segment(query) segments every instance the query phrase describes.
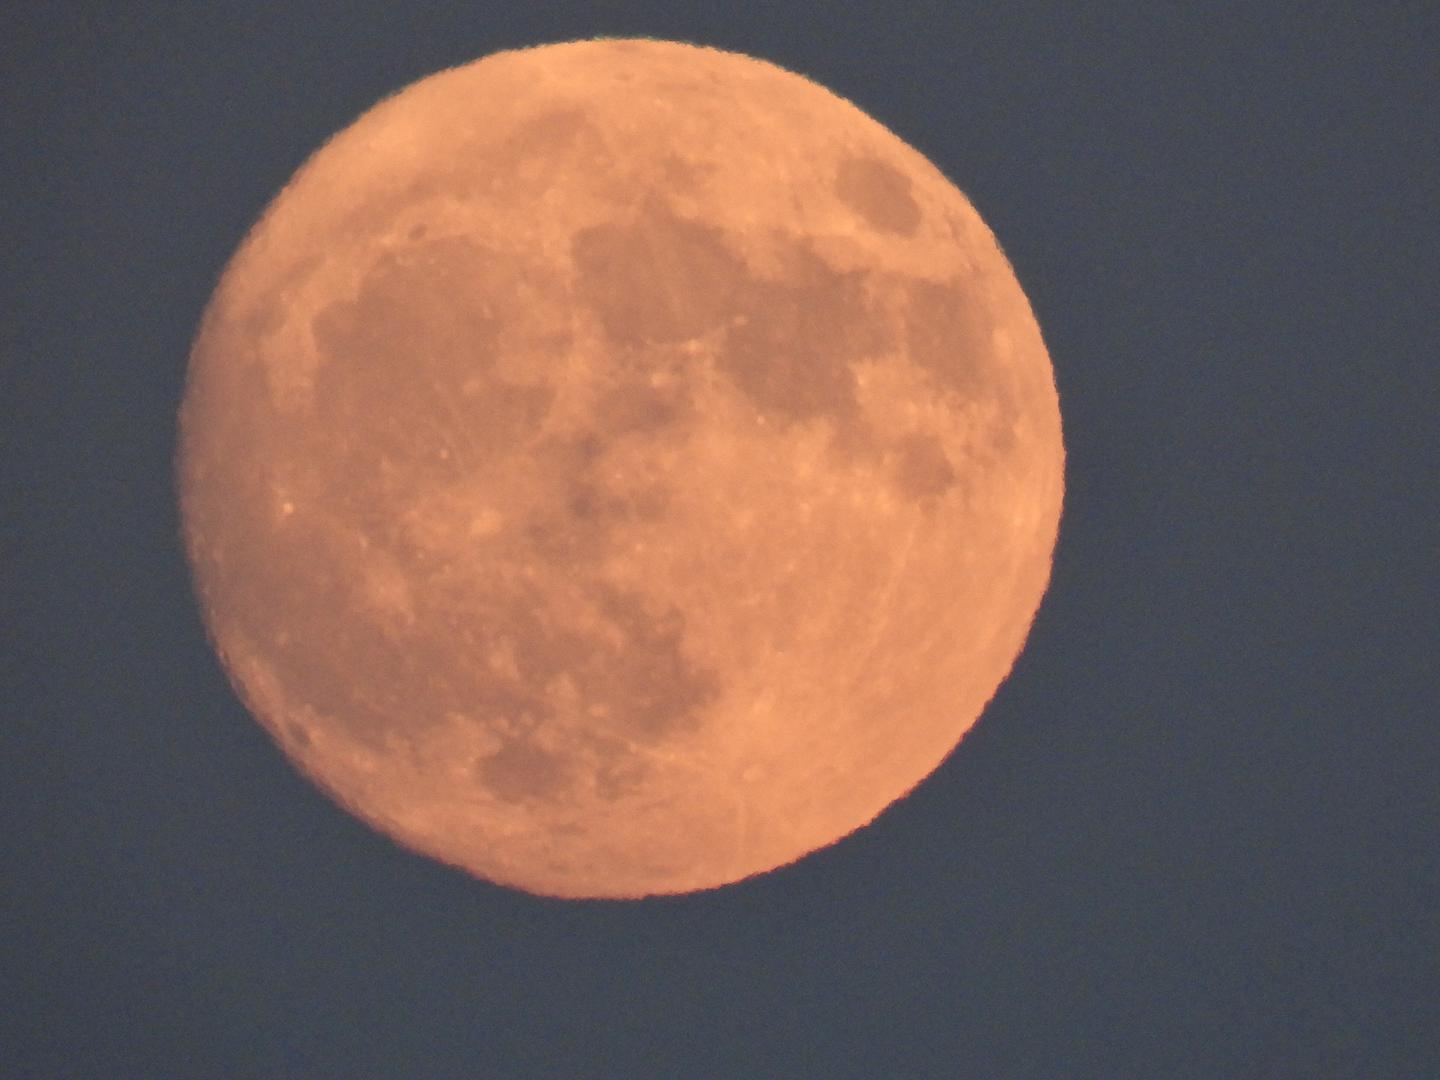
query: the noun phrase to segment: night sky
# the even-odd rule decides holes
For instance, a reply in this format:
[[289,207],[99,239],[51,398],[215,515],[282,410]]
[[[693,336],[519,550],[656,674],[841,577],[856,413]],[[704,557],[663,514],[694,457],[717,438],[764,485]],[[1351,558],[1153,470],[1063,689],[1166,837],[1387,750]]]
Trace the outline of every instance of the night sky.
[[[1440,271],[1440,8],[1432,3],[1066,5],[685,3],[5,4],[0,15],[0,477],[0,813],[0,1075],[7,1077],[1037,1077],[1440,1077],[1440,498],[1440,354],[1435,322]],[[294,771],[238,701],[206,640],[179,540],[172,463],[187,351],[217,276],[255,218],[309,153],[381,97],[429,73],[500,49],[597,35],[675,38],[750,53],[804,74],[853,101],[923,153],[970,196],[1009,254],[1051,348],[1066,430],[1068,492],[1053,580],[1024,654],[979,725],[931,779],[866,830],[793,866],[717,892],[637,903],[559,902],[497,888],[402,850],[334,806]]]

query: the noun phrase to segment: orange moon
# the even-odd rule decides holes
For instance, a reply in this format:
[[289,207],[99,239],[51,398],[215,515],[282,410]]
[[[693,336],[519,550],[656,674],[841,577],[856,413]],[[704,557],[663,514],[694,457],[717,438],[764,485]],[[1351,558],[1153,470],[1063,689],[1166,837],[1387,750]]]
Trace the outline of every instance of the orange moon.
[[748,56],[658,40],[594,40],[505,52],[421,80],[372,108],[318,151],[279,194],[226,267],[194,342],[181,416],[178,479],[187,551],[207,628],[237,691],[288,757],[341,805],[407,847],[511,888],[564,897],[636,897],[713,888],[789,863],[860,828],[931,773],[970,728],[1013,665],[1047,585],[1062,503],[1064,451],[1052,368],[1031,308],[996,240],[966,198],[919,153],[853,105],[801,76]]

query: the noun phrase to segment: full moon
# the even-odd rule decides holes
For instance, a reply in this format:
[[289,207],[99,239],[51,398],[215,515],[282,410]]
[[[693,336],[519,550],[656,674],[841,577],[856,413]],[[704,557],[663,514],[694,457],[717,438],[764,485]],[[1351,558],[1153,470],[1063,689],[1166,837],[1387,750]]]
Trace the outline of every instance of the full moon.
[[733,52],[653,40],[592,40],[504,52],[423,79],[375,106],[317,151],[282,190],[227,265],[194,340],[180,421],[178,482],[187,552],[208,632],[239,695],[293,763],[340,804],[401,844],[490,881],[546,896],[627,898],[713,888],[782,866],[854,832],[916,786],[951,752],[1012,669],[1047,585],[1062,503],[1064,454],[1054,374],[1036,320],[1007,259],[969,201],[923,156],[861,110],[799,74]]

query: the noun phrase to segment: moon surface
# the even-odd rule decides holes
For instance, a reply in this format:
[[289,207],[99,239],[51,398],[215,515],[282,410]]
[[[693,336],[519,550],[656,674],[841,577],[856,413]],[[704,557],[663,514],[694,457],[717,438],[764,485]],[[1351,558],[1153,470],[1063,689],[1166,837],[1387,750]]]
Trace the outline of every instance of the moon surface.
[[789,863],[860,828],[932,772],[973,724],[1013,665],[1046,588],[1061,509],[1064,453],[1052,367],[1031,309],[994,237],[964,196],[926,159],[853,105],[799,75],[737,53],[651,40],[592,40],[501,53],[425,78],[372,108],[315,154],[273,202],[226,268],[194,342],[180,422],[178,477],[187,550],[208,631],[239,694],[292,761],[338,802],[403,845],[497,883],[556,897],[635,897],[712,888]]

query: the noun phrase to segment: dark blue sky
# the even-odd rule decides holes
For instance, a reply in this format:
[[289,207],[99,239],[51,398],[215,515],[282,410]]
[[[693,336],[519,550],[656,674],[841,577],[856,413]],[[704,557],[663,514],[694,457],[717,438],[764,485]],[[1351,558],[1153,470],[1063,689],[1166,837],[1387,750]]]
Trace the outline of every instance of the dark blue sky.
[[[0,728],[7,742],[0,763],[0,1072],[9,1077],[1418,1077],[1440,1075],[1440,705],[1434,659],[1440,628],[1440,352],[1435,320],[1440,263],[1440,9],[1433,4],[853,5],[374,3],[10,4],[1,13],[0,471]],[[928,156],[970,196],[1006,246],[1050,344],[1066,423],[1069,489],[1054,580],[1025,654],[977,730],[924,786],[856,837],[785,870],[715,893],[636,904],[547,902],[489,886],[400,850],[335,808],[294,773],[242,709],[205,641],[178,539],[170,466],[187,349],[217,275],[250,224],[306,155],[380,97],[432,71],[503,48],[600,34],[672,37],[748,52],[804,73],[857,103]]]

